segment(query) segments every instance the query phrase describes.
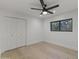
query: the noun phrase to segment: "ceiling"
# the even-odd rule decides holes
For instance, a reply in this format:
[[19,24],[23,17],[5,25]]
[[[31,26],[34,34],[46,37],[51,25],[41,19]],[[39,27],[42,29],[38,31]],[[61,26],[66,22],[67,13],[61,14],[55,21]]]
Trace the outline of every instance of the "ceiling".
[[[42,8],[40,3],[39,0],[0,0],[0,10],[11,13],[11,14],[15,14],[23,17],[27,17],[27,15],[29,15],[33,17],[46,18],[50,16],[56,15],[60,13],[66,12],[77,8],[77,3],[78,5],[77,1],[78,2],[77,0],[44,0],[45,2],[48,6],[48,7],[53,5],[58,4],[61,6],[55,9],[57,11],[55,12],[57,13],[50,15],[40,16],[40,12],[42,11],[32,10],[30,9],[31,7]],[[55,10],[54,9],[52,10],[51,11]]]

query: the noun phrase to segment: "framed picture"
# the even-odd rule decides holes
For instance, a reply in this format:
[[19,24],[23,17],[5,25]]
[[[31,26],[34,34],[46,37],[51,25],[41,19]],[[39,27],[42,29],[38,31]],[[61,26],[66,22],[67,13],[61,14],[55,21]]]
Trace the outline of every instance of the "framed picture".
[[58,21],[56,21],[50,22],[50,25],[51,31],[63,31],[68,32],[72,32],[72,18],[67,19]]

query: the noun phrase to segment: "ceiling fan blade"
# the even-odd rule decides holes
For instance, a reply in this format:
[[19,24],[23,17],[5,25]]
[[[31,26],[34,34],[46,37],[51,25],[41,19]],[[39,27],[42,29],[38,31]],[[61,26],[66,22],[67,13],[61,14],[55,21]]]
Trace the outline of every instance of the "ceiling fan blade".
[[40,0],[40,2],[43,8],[44,7],[45,7],[44,1],[42,0]]
[[53,14],[53,12],[49,11],[47,11],[48,13]]
[[41,9],[35,8],[31,8],[31,9],[36,10],[43,10]]
[[58,5],[53,6],[46,9],[49,10],[60,6]]
[[42,15],[44,13],[42,12],[39,14]]

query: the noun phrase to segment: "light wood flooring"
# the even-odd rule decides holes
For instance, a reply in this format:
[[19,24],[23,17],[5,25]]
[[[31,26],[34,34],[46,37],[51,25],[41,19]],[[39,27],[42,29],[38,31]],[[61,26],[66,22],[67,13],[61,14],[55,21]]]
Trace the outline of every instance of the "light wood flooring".
[[76,51],[62,47],[55,45],[44,42],[39,42],[41,43],[38,43],[28,46],[21,47],[16,49],[10,50],[6,52],[5,52],[1,55],[1,59],[78,59],[77,56],[77,51]]

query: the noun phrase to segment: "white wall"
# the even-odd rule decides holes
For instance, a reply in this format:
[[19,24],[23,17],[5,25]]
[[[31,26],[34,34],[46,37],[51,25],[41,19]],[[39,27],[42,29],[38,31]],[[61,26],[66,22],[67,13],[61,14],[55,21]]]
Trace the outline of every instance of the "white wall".
[[[57,16],[52,17],[51,19],[45,20],[44,25],[45,41],[55,44],[66,47],[72,49],[77,50],[77,47],[78,43],[77,45],[78,41],[78,37],[77,39],[78,35],[77,36],[78,32],[78,17],[77,12],[78,14],[77,10],[72,10],[74,11],[71,11],[61,14]],[[53,21],[60,20],[68,18],[66,19],[71,18],[73,19],[73,32],[56,32],[52,31],[51,33],[50,28],[50,22]]]
[[26,34],[27,32],[26,36],[27,42],[26,43],[27,45],[39,42],[43,40],[42,38],[43,36],[43,30],[42,32],[43,28],[43,24],[42,20],[41,20],[37,18],[29,18],[28,20],[27,18],[26,25]]
[[14,19],[5,17],[1,15],[0,16],[0,51],[1,53],[7,50],[13,49],[18,47],[26,45],[25,44],[25,21],[23,20]]

